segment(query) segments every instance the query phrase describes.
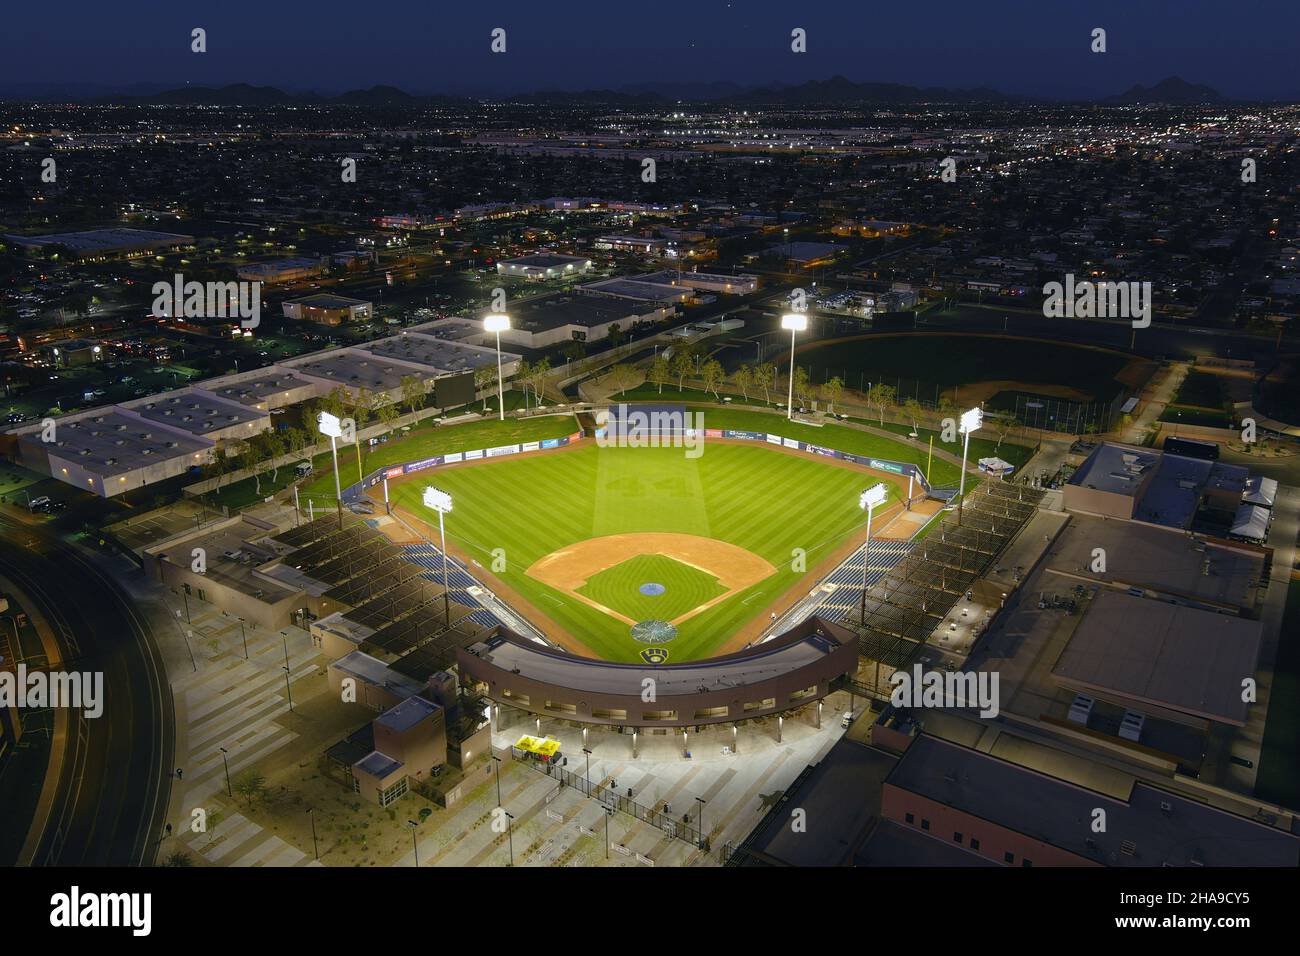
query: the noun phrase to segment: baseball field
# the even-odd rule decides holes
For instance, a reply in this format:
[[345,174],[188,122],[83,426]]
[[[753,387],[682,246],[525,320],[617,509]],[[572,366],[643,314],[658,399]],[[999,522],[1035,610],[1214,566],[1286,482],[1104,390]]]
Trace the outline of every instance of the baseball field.
[[[406,515],[429,523],[432,518],[420,501],[424,486],[431,483],[454,496],[454,509],[446,518],[449,549],[470,563],[472,571],[573,651],[616,661],[640,661],[651,646],[672,661],[699,659],[727,650],[739,631],[768,617],[773,602],[797,585],[812,587],[815,569],[864,532],[864,516],[856,501],[863,487],[891,477],[759,445],[707,442],[699,457],[688,457],[682,448],[601,447],[589,439],[574,448],[452,466],[398,484],[391,490],[395,504]],[[899,498],[899,489],[890,484],[891,499]]]

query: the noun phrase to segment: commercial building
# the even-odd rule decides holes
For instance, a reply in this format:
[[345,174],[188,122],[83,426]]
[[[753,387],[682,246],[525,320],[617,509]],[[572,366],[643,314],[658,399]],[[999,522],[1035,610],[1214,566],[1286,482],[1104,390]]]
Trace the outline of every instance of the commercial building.
[[336,326],[353,322],[366,322],[372,318],[372,302],[338,295],[322,293],[301,298],[288,300],[282,303],[283,313],[288,318]]
[[580,286],[578,291],[585,295],[596,295],[629,300],[635,302],[659,305],[686,303],[694,297],[691,289],[664,283],[652,282],[640,277],[612,278]]
[[657,322],[675,315],[676,307],[672,303],[644,302],[604,296],[567,293],[514,303],[510,308],[511,328],[501,333],[502,342],[529,348],[540,348],[571,340],[596,341],[605,338],[614,324],[625,330],[639,322]]
[[61,249],[69,260],[80,263],[104,261],[117,258],[133,258],[156,255],[163,252],[195,245],[195,236],[129,228],[108,228],[87,231],[26,236],[11,234],[3,235],[4,241],[34,251]]
[[297,281],[320,276],[325,270],[325,260],[321,258],[296,257],[248,264],[239,267],[236,272],[238,279],[246,281],[258,281],[270,284]]
[[586,258],[548,253],[540,253],[497,262],[497,273],[502,275],[539,281],[570,277],[584,274],[592,268],[592,261]]
[[684,272],[668,270],[637,276],[638,281],[686,287],[698,291],[741,295],[756,292],[759,287],[759,279],[757,275],[745,274],[734,275],[705,273],[696,271]]
[[[1236,867],[1257,866],[1296,867],[1300,860],[1300,836],[1136,779],[1123,797],[1093,790],[959,744],[925,734],[917,737],[883,783],[880,816],[913,835],[958,848],[1002,866]],[[1105,811],[1105,828],[1092,827],[1098,809]]]

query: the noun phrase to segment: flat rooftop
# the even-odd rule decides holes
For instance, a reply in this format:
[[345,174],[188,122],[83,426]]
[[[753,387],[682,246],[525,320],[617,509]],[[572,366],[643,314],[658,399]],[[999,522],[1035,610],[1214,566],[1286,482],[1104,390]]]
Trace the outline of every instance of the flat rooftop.
[[273,604],[298,594],[298,590],[275,581],[257,571],[258,566],[274,558],[273,553],[248,543],[248,535],[259,533],[259,529],[247,524],[237,524],[187,539],[159,555],[168,563],[185,568],[191,567],[193,548],[202,548],[206,556],[206,577],[260,601]]
[[682,287],[629,278],[612,278],[579,286],[582,292],[608,295],[650,302],[676,302],[688,298],[690,293]]
[[[832,638],[811,634],[802,640],[764,650],[762,645],[740,657],[732,656],[679,664],[661,664],[654,668],[658,697],[684,696],[759,683],[791,672],[825,658],[841,646]],[[567,688],[614,695],[639,696],[646,670],[644,665],[615,663],[571,656],[549,651],[531,642],[518,642],[502,637],[495,638],[470,648],[470,652],[488,663],[527,678]]]
[[644,305],[631,301],[599,296],[575,294],[562,294],[512,304],[510,309],[511,323],[514,328],[530,332],[544,331],[569,325],[592,327],[623,320],[654,310]]
[[[495,349],[457,342],[426,333],[408,332],[355,347],[360,351],[367,351],[379,357],[396,359],[422,368],[437,375],[462,373],[486,366],[495,366],[496,358]],[[517,360],[521,356],[503,351],[502,362],[507,363]]]
[[132,251],[170,245],[190,244],[196,240],[193,236],[129,228],[106,228],[84,231],[27,236],[7,234],[3,238],[20,245],[35,247],[54,245],[61,245],[76,253]]
[[1098,592],[1052,670],[1053,676],[1073,686],[1121,696],[1139,704],[1145,703],[1205,719],[1242,726],[1247,720],[1248,706],[1241,698],[1242,680],[1255,674],[1263,634],[1259,622],[1111,591]]
[[[1054,571],[1125,586],[1133,586],[1241,609],[1255,606],[1256,588],[1265,568],[1262,555],[1215,544],[1179,531],[1130,522],[1110,521],[1089,515],[1075,514],[1053,543],[1045,566]],[[1107,560],[1105,573],[1092,572],[1094,548],[1104,549]],[[1208,560],[1209,574],[1204,573]]]
[[150,421],[158,422],[200,436],[241,424],[250,425],[249,434],[255,434],[258,423],[265,424],[266,413],[235,403],[227,402],[192,389],[163,393],[149,398],[125,403],[120,406]]
[[424,688],[423,683],[404,676],[393,670],[382,661],[360,651],[355,651],[328,665],[332,669],[336,669],[369,685],[384,688],[398,697],[407,698],[415,696]]
[[419,375],[422,368],[398,363],[369,351],[356,348],[346,348],[317,354],[302,360],[291,360],[290,366],[296,373],[326,382],[330,387],[339,386],[355,389],[366,388],[372,391],[387,391],[400,388],[402,378],[409,375]]
[[[1133,867],[1186,866],[1228,867],[1259,866],[1295,867],[1300,860],[1300,837],[1136,781],[1126,800],[1086,789],[975,750],[922,734],[914,740],[885,782],[892,785],[1104,865]],[[1107,831],[1098,834],[1084,824],[1099,806],[1107,811]]]
[[570,264],[589,263],[589,259],[585,257],[570,256],[557,254],[539,253],[499,261],[501,265],[509,266],[526,267],[548,269],[559,268]]
[[198,387],[227,401],[250,407],[262,404],[276,405],[276,400],[288,400],[292,391],[315,385],[308,380],[290,372],[273,367],[262,374],[233,381],[222,379],[212,379]]
[[[195,464],[200,464],[213,442],[168,428],[154,427],[148,422],[122,413],[112,407],[71,419],[57,419],[56,441],[45,446],[51,455],[73,461],[83,469],[101,476],[120,475],[178,457],[190,456]],[[28,441],[39,441],[39,425],[23,434]]]
[[1068,484],[1094,489],[1108,493],[1136,497],[1148,475],[1152,474],[1160,462],[1161,452],[1104,442],[1098,445],[1068,480]]
[[296,304],[311,308],[336,310],[349,308],[357,306],[367,306],[372,303],[368,300],[359,299],[328,293],[319,293],[299,298],[285,300],[285,304]]
[[418,696],[414,696],[396,705],[383,713],[375,722],[398,732],[407,731],[421,722],[439,709],[437,705]]

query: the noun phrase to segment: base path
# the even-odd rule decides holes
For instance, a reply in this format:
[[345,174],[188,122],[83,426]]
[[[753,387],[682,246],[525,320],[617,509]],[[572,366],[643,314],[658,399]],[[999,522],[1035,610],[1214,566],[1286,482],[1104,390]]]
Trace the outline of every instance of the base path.
[[628,624],[636,624],[631,619],[582,595],[577,591],[593,576],[638,555],[661,555],[715,577],[726,592],[680,616],[671,623],[678,624],[775,573],[776,569],[769,561],[739,546],[720,540],[682,533],[646,532],[618,534],[583,540],[555,551],[537,560],[526,571],[527,575]]

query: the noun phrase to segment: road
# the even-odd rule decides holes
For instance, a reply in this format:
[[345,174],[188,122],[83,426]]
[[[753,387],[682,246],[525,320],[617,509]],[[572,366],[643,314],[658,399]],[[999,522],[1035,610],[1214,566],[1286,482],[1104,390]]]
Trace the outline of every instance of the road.
[[22,602],[50,623],[64,658],[59,670],[104,673],[103,712],[96,720],[70,713],[66,755],[48,818],[30,861],[35,865],[96,866],[153,864],[170,788],[168,780],[173,751],[173,710],[170,688],[147,621],[119,585],[86,556],[48,530],[5,515],[0,517],[0,571],[20,589]]

